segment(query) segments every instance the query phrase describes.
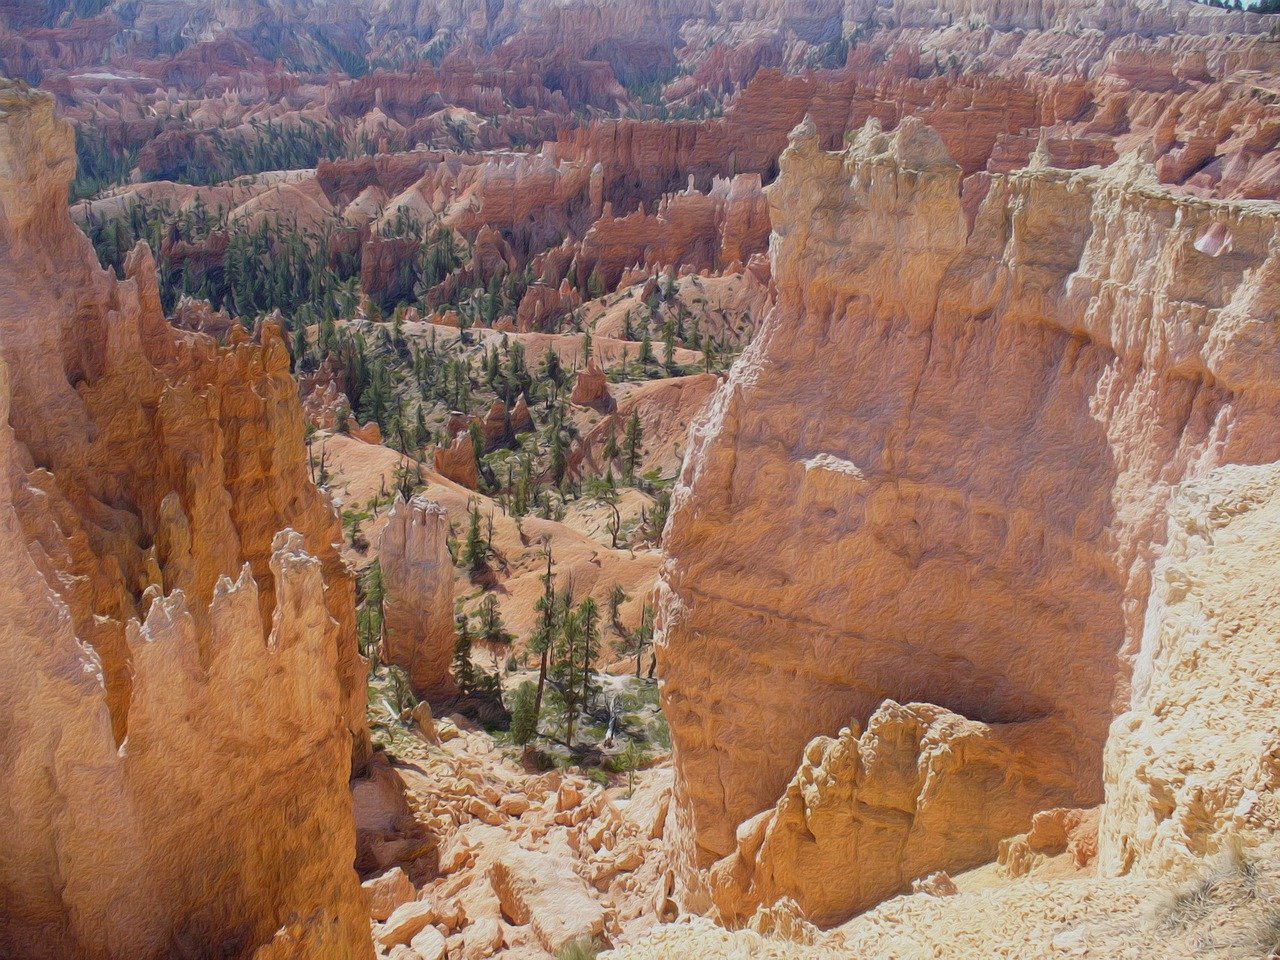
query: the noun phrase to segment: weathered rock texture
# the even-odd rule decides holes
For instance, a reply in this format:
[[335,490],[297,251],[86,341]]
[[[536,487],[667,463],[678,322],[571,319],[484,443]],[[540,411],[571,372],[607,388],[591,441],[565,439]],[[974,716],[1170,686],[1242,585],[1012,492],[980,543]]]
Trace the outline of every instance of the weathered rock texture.
[[123,283],[103,271],[64,208],[75,156],[70,128],[54,118],[52,98],[6,83],[0,87],[0,540],[7,568],[0,584],[0,796],[8,822],[0,837],[0,954],[25,957],[144,958],[213,952],[239,956],[369,956],[368,922],[353,869],[354,837],[347,784],[353,747],[358,764],[367,756],[362,665],[354,648],[352,584],[334,547],[337,520],[307,477],[301,414],[279,329],[265,325],[253,341],[241,328],[227,349],[201,334],[177,334],[162,319],[150,253],[142,245],[131,254]]
[[[885,699],[932,704],[987,727],[998,744],[1016,730],[1034,731],[973,785],[989,816],[943,841],[948,817],[927,802],[941,784],[904,791],[912,850],[956,850],[956,869],[993,858],[1002,831],[1037,805],[1090,806],[1102,798],[1102,748],[1110,720],[1128,699],[1129,664],[1142,634],[1153,553],[1165,539],[1165,508],[1172,485],[1224,463],[1264,463],[1280,457],[1280,437],[1272,429],[1280,360],[1275,330],[1280,210],[1271,203],[1191,200],[1158,186],[1153,169],[1129,158],[1106,170],[1055,171],[1038,152],[1027,170],[995,177],[971,221],[960,201],[960,169],[931,129],[908,118],[889,136],[870,123],[843,154],[824,153],[810,123],[796,128],[770,196],[778,306],[697,425],[667,531],[659,657],[673,739],[688,903],[706,904],[696,871],[735,851],[734,828],[781,797],[811,737],[867,720]],[[853,805],[850,827],[832,838],[849,845],[847,895],[820,906],[826,919],[850,915],[936,863],[853,839],[879,837]],[[1225,224],[1234,241],[1219,257],[1196,248],[1213,224]],[[806,865],[780,887],[805,909]],[[920,743],[905,736],[895,761],[916,772]],[[757,863],[757,882],[767,885],[779,870]],[[945,775],[963,777],[967,766],[958,756]],[[814,878],[830,864],[814,857]]]
[[417,496],[408,503],[398,496],[381,536],[379,552],[384,589],[384,618],[383,659],[404,669],[416,694],[427,698],[438,697],[455,692],[450,666],[455,644],[453,613],[453,564],[448,547],[449,524],[446,511],[434,502]]
[[799,769],[777,805],[740,825],[735,852],[714,865],[709,882],[719,920],[732,924],[748,920],[755,910],[789,896],[803,905],[805,918],[824,927],[848,918],[852,906],[870,905],[895,894],[934,870],[962,868],[990,859],[992,837],[1007,837],[1026,827],[1031,811],[1041,810],[1076,789],[1071,766],[1048,746],[1071,735],[1068,729],[1045,722],[983,724],[930,704],[901,705],[888,700],[871,716],[864,734],[845,728],[837,738],[818,737],[808,744]]
[[1185,878],[1205,858],[1234,840],[1275,834],[1280,827],[1280,664],[1276,656],[1280,559],[1280,464],[1225,467],[1181,489],[1170,510],[1167,548],[1157,565],[1145,629],[1135,665],[1132,706],[1113,722],[1105,756],[1106,802],[1099,837],[1100,866],[1103,872],[1153,878]]
[[479,467],[477,463],[473,441],[468,431],[464,429],[454,435],[449,445],[436,448],[433,455],[433,464],[436,471],[453,482],[474,490],[479,486]]
[[[840,951],[814,950],[792,932],[768,941],[703,925],[665,927],[645,944],[609,956],[629,958],[767,956],[815,959],[821,956],[928,956],[1046,958],[1064,955],[1197,957],[1255,955],[1274,944],[1273,907],[1280,871],[1277,846],[1278,811],[1274,756],[1280,702],[1275,695],[1276,575],[1280,526],[1280,462],[1257,466],[1229,465],[1182,486],[1170,503],[1167,547],[1157,565],[1130,710],[1116,719],[1108,740],[1100,874],[1039,874],[1041,861],[1064,855],[1080,868],[1099,850],[1096,811],[1054,810],[1035,816],[1029,833],[1002,843],[1000,862],[1008,877],[1032,876],[993,887],[971,886],[952,895],[896,897],[828,934]],[[750,927],[764,933],[757,914]]]
[[585,368],[577,373],[571,397],[571,403],[585,406],[590,405],[607,406],[611,400],[606,374],[593,356]]

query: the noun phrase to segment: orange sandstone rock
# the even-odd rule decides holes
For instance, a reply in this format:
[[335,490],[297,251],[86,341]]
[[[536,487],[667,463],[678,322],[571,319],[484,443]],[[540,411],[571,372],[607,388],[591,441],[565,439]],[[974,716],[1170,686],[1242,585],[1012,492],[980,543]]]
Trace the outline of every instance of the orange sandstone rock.
[[611,401],[606,374],[593,356],[588,362],[586,367],[577,373],[571,399],[572,403],[583,406],[605,406]]
[[473,490],[479,486],[479,472],[471,437],[466,430],[457,432],[449,446],[436,448],[433,457],[435,471],[452,481]]
[[[54,118],[51,97],[0,83],[0,292],[0,538],[8,566],[0,598],[0,720],[14,752],[0,772],[0,798],[12,821],[0,837],[0,886],[6,906],[0,928],[0,953],[35,957],[148,958],[206,949],[369,957],[368,921],[353,868],[354,836],[347,782],[352,756],[362,766],[369,750],[363,705],[364,669],[354,647],[353,584],[333,545],[339,531],[330,506],[307,479],[302,417],[279,329],[270,323],[225,349],[203,334],[176,334],[161,317],[150,253],[141,245],[128,258],[129,278],[122,282],[100,269],[91,248],[63,211],[75,155],[70,127]],[[216,842],[192,843],[217,824]]]
[[[1280,439],[1269,425],[1280,377],[1274,324],[1280,212],[1275,205],[1191,199],[1159,186],[1154,170],[1133,155],[1104,170],[1056,171],[1041,156],[1027,169],[993,179],[971,225],[960,200],[961,171],[934,132],[907,119],[889,136],[870,123],[842,154],[823,152],[814,124],[798,126],[769,192],[778,305],[697,424],[667,529],[658,647],[664,704],[673,735],[681,869],[687,905],[706,904],[697,871],[740,849],[734,831],[786,794],[812,738],[870,718],[886,700],[928,703],[990,728],[995,743],[1041,726],[1035,749],[994,756],[986,819],[958,842],[963,862],[942,863],[956,807],[918,824],[909,850],[865,844],[845,856],[847,886],[865,891],[840,906],[818,899],[828,921],[939,867],[958,869],[990,860],[1020,815],[1025,830],[1036,807],[1089,806],[1101,801],[1103,746],[1111,719],[1128,698],[1131,663],[1143,634],[1153,555],[1166,538],[1165,514],[1173,482],[1202,476],[1219,464],[1268,462],[1280,458]],[[1164,841],[1151,838],[1131,853],[1106,830],[1100,840],[1101,862],[1139,862]],[[1229,258],[1198,251],[1194,242],[1220,220],[1233,236]],[[1130,775],[1134,818],[1160,791]],[[961,790],[967,765],[957,762],[938,778],[956,776]],[[888,825],[864,828],[869,839],[895,835]],[[917,768],[909,738],[902,754],[907,770]],[[1136,749],[1114,767],[1141,766]]]
[[447,544],[449,525],[446,511],[434,502],[418,496],[407,503],[398,495],[381,535],[379,555],[385,591],[383,660],[404,668],[415,691],[420,697],[435,698],[453,693],[455,689],[449,667],[454,649],[453,594],[453,564]]

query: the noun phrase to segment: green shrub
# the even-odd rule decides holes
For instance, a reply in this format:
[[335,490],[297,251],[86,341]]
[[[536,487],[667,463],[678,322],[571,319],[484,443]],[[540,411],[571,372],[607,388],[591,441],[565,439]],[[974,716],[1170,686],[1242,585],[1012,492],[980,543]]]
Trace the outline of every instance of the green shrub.
[[537,733],[537,716],[535,712],[536,694],[536,685],[531,681],[525,681],[515,691],[510,709],[512,714],[510,730],[511,739],[515,744],[524,745],[532,741]]
[[587,938],[582,938],[563,945],[555,954],[556,960],[595,960],[602,948],[600,942]]

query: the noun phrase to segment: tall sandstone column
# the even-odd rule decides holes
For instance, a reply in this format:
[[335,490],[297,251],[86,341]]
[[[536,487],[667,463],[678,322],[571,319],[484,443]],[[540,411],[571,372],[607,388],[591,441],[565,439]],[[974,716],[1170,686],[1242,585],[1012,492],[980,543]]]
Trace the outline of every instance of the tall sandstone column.
[[398,496],[381,537],[379,553],[384,589],[384,620],[383,660],[404,669],[417,696],[432,699],[452,695],[456,690],[450,667],[455,645],[453,610],[453,564],[448,547],[449,523],[445,509],[433,501],[418,496],[407,502]]

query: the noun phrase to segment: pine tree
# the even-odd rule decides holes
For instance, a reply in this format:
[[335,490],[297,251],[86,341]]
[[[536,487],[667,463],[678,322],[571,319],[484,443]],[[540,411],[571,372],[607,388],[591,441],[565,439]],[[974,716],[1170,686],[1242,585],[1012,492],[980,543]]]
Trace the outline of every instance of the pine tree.
[[475,614],[478,634],[485,642],[491,645],[502,645],[509,644],[513,639],[512,635],[506,630],[500,613],[498,601],[495,595],[490,593],[485,596]]
[[551,433],[550,442],[550,462],[549,466],[553,484],[558,487],[562,484],[567,470],[567,448],[563,432],[557,424]]
[[580,708],[582,704],[580,658],[584,640],[583,625],[578,611],[569,610],[563,614],[553,650],[551,674],[559,693],[563,712],[564,741],[572,750],[574,730]]
[[357,580],[359,603],[357,617],[357,632],[358,644],[361,654],[370,659],[370,670],[377,670],[377,654],[382,632],[383,604],[385,592],[379,563],[375,560]]
[[593,501],[610,509],[611,516],[608,528],[611,535],[611,545],[614,550],[618,549],[618,537],[621,526],[621,517],[619,507],[619,495],[613,480],[611,467],[604,478],[588,480],[588,494]]
[[516,690],[510,707],[512,716],[510,730],[510,735],[513,742],[522,746],[532,741],[537,734],[537,710],[536,706],[537,686],[531,681],[525,681]]
[[307,364],[308,358],[308,343],[305,324],[297,322],[293,332],[293,370],[295,374],[301,373]]
[[633,410],[625,428],[623,444],[624,452],[624,463],[628,478],[634,476],[634,472],[639,462],[642,450],[643,430],[637,411]]
[[638,361],[642,369],[648,365],[655,363],[656,359],[653,353],[650,335],[647,328],[646,329],[641,344]]
[[518,341],[514,341],[509,347],[504,378],[506,383],[508,393],[503,399],[509,403],[521,393],[528,393],[532,386],[532,380],[526,366],[524,345]]
[[603,460],[607,463],[611,463],[619,457],[619,451],[616,434],[616,426],[615,421],[611,418],[608,431],[602,453]]
[[615,584],[611,590],[607,602],[607,607],[610,623],[616,633],[622,636],[625,632],[620,620],[620,608],[629,598],[623,587],[619,584]]
[[544,355],[540,375],[541,379],[551,384],[553,388],[551,399],[553,405],[558,399],[559,391],[565,381],[565,373],[558,354],[549,343]]
[[[643,606],[640,625],[632,636],[632,644],[635,650],[636,662],[636,669],[635,676],[637,680],[641,678],[641,661],[644,650],[652,644],[654,629],[654,612],[652,606],[646,602]],[[651,663],[650,675],[652,675],[653,667]]]
[[553,575],[553,558],[549,539],[544,539],[544,551],[547,565],[545,574],[541,577],[543,584],[543,594],[535,604],[535,612],[539,615],[538,624],[529,642],[530,650],[539,655],[539,671],[534,708],[534,722],[535,728],[540,716],[549,669],[551,650],[556,635],[557,608]]
[[468,531],[463,550],[463,561],[468,567],[472,575],[478,575],[488,570],[488,554],[484,539],[481,532],[481,519],[478,505],[474,505],[471,510]]
[[497,347],[493,346],[486,354],[484,366],[484,373],[486,381],[491,389],[498,390],[498,379],[500,375],[500,362],[498,354]]
[[643,519],[644,532],[646,539],[655,544],[660,542],[670,508],[671,502],[671,494],[669,490],[660,490],[651,509],[644,514]]
[[600,630],[599,625],[600,618],[598,608],[593,598],[587,596],[578,607],[577,613],[582,631],[582,643],[581,660],[582,664],[581,701],[584,708],[588,708],[598,693],[598,688],[592,668],[592,664],[599,653]]
[[453,674],[456,685],[461,693],[466,694],[473,692],[476,687],[476,670],[471,660],[472,646],[473,642],[469,627],[469,617],[459,615],[455,620],[455,647],[453,659]]

